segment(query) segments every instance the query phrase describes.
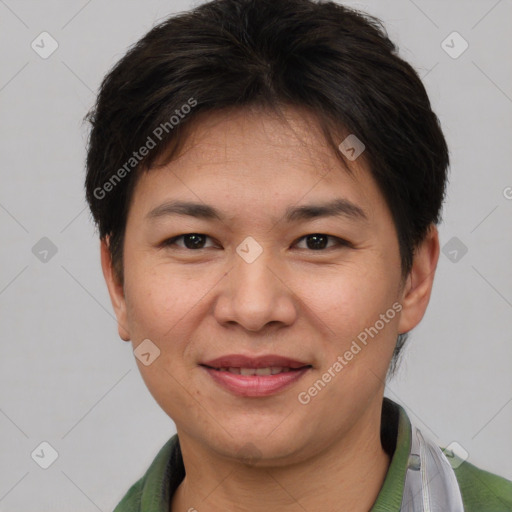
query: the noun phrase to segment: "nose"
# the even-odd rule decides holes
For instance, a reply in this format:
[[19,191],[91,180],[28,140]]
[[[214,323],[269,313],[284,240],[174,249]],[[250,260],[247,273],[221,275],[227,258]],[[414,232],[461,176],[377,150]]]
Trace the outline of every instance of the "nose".
[[282,267],[270,250],[264,250],[254,261],[246,260],[237,254],[234,259],[234,265],[221,282],[217,299],[215,304],[214,313],[218,322],[226,325],[236,323],[248,331],[257,332],[270,328],[271,325],[275,327],[293,324],[297,316],[298,308],[298,300],[290,286]]

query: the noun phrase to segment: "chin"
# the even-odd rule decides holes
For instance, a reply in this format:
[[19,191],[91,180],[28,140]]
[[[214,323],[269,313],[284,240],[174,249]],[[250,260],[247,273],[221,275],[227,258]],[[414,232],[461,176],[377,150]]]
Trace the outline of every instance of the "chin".
[[252,428],[239,428],[233,431],[237,434],[228,431],[233,435],[226,434],[222,443],[213,448],[222,455],[246,464],[259,467],[287,465],[291,463],[298,462],[299,457],[298,454],[302,454],[302,458],[305,458],[304,450],[308,445],[308,443],[298,438],[297,435],[289,431],[277,431],[274,426],[266,428],[259,428],[255,430],[253,423]]

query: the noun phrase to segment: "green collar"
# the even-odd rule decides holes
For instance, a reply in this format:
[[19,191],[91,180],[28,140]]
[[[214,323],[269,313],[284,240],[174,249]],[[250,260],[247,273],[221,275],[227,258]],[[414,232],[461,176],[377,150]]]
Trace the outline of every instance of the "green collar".
[[[174,435],[166,443],[159,452],[144,476],[132,486],[113,512],[123,512],[129,509],[144,512],[168,512],[171,497],[179,486],[185,476],[185,471],[178,436]],[[400,509],[402,498],[411,442],[411,424],[404,409],[396,403],[385,397],[383,404],[381,436],[383,445],[391,457],[391,462],[382,488],[370,512],[387,512]]]
[[[382,437],[386,427],[388,427],[392,436],[396,439],[396,446],[391,456],[391,462],[385,480],[376,500],[370,512],[388,512],[391,510],[400,510],[404,489],[405,478],[409,459],[409,455],[411,443],[411,423],[404,409],[399,405],[385,397],[384,399],[382,419],[383,428],[381,429]],[[399,417],[394,430],[392,424],[386,422],[386,409]]]

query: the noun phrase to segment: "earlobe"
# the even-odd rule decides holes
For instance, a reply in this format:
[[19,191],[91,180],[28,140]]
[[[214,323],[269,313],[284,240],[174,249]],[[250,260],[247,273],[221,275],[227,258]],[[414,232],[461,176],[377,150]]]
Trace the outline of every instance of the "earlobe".
[[401,302],[403,307],[398,327],[398,331],[400,334],[408,332],[418,325],[424,315],[429,302],[440,251],[438,231],[435,225],[432,223],[423,241],[416,247],[413,260],[413,264],[403,289]]
[[115,273],[112,263],[112,259],[108,245],[109,242],[108,237],[106,239],[102,239],[100,248],[101,254],[101,265],[113,308],[117,319],[118,327],[118,332],[121,339],[125,341],[130,341],[130,335],[127,326],[127,322],[126,301],[124,295],[124,289],[122,283],[120,283]]

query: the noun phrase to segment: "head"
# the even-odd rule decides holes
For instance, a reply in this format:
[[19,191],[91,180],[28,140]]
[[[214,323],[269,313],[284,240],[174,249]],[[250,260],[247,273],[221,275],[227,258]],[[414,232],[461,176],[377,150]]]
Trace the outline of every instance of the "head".
[[[178,427],[199,439],[215,439],[219,450],[229,454],[229,437],[235,446],[249,435],[254,442],[266,441],[283,458],[309,444],[312,433],[324,429],[326,441],[341,430],[348,433],[382,391],[385,378],[393,373],[408,332],[419,323],[427,307],[439,251],[437,231],[445,189],[449,150],[418,74],[400,56],[378,20],[335,3],[306,0],[217,0],[163,21],[132,47],[103,80],[96,104],[88,117],[92,125],[87,158],[86,194],[101,240],[103,269],[118,320],[120,336],[136,346],[148,338],[161,352],[151,365],[138,364],[150,391]],[[204,370],[205,361],[233,354],[278,354],[304,363],[309,367],[299,383],[269,397],[239,397],[219,388]],[[330,374],[321,390],[307,392],[326,372]],[[336,203],[336,215],[318,207]],[[332,418],[333,403],[342,412]],[[195,207],[175,203],[198,203]]]

